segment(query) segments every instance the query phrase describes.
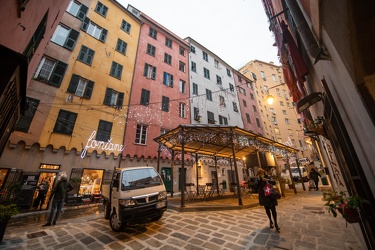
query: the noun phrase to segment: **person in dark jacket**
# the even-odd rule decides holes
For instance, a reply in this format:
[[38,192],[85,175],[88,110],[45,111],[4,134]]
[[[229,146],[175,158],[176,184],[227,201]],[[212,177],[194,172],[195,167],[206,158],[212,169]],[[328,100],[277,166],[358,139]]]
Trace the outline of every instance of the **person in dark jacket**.
[[309,174],[309,177],[314,181],[315,185],[315,190],[319,190],[318,186],[319,178],[320,177],[322,176],[313,168],[312,168]]
[[42,226],[51,226],[51,223],[56,226],[56,223],[62,210],[63,205],[66,194],[73,189],[73,187],[69,182],[66,174],[62,174],[60,179],[57,183],[53,189],[50,197],[53,197],[51,210],[46,223]]
[[[49,189],[47,182],[43,181],[37,188],[38,188],[38,195],[33,204],[34,210],[37,210],[38,208],[41,210],[45,200],[47,192],[48,192],[48,187]],[[39,207],[40,205],[40,208]]]
[[[263,188],[269,183],[269,184],[274,185],[277,183],[271,179],[268,179],[268,175],[266,173],[263,169],[260,169],[258,175],[259,175],[259,179],[257,184],[258,188],[259,200],[259,205],[264,206],[265,210],[270,222],[270,227],[271,229],[275,227],[278,232],[280,232],[280,228],[277,223],[277,214],[276,207],[278,204],[277,199],[271,199],[265,196]],[[271,218],[271,214],[272,212],[272,216]],[[272,222],[272,218],[273,216],[273,220]]]

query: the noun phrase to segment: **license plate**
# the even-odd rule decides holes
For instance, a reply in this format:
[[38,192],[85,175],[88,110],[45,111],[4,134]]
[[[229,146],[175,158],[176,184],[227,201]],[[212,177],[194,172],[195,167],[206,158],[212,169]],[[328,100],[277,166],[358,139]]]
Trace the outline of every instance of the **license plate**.
[[156,205],[157,210],[158,209],[166,206],[166,202],[164,201],[160,202],[159,201]]

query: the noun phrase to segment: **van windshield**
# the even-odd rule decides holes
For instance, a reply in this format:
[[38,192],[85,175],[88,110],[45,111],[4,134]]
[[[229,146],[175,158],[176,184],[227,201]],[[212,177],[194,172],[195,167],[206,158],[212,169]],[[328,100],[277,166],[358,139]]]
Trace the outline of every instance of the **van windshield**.
[[162,184],[162,181],[160,177],[156,171],[152,168],[145,168],[141,169],[126,170],[123,173],[121,184],[121,190],[125,190],[134,189],[144,188],[152,186],[157,186]]

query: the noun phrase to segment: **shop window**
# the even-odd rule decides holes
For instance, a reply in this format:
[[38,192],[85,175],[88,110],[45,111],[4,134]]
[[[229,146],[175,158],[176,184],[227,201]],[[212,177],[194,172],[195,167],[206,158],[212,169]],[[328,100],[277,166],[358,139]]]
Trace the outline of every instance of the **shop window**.
[[[104,170],[88,169],[83,169],[80,179],[80,182],[78,192],[78,196],[89,196],[95,194],[99,194],[101,191],[101,187],[103,175]],[[80,171],[81,169],[73,169],[72,172],[72,176],[74,171],[77,170],[77,172],[74,178],[72,177],[71,176],[71,180],[79,180],[78,176],[77,175]]]

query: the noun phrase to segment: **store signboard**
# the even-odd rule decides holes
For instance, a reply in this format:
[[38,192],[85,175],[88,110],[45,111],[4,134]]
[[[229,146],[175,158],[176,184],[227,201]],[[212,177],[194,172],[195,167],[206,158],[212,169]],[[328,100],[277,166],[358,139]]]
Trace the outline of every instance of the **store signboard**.
[[83,149],[81,154],[81,158],[84,158],[86,155],[88,149],[100,149],[104,150],[113,151],[122,152],[124,148],[124,145],[120,144],[116,144],[112,143],[112,138],[109,139],[108,142],[100,141],[98,141],[94,139],[96,135],[96,131],[93,131],[88,140],[87,141],[85,148]]

